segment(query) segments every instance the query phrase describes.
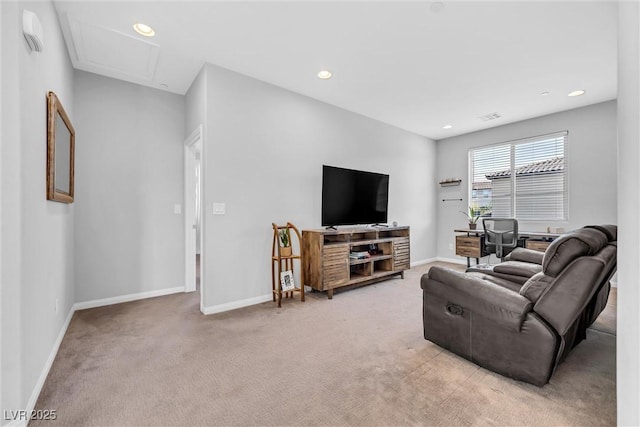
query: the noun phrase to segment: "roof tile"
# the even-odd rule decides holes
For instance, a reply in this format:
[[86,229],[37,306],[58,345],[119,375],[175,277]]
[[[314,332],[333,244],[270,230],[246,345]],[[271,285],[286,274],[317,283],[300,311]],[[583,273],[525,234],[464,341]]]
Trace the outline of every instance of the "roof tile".
[[[557,158],[549,159],[544,161],[536,162],[521,166],[516,169],[516,176],[556,173],[564,170],[564,157],[555,157]],[[507,178],[511,176],[511,169],[499,171],[490,173],[485,175],[487,179],[491,180],[494,179]]]

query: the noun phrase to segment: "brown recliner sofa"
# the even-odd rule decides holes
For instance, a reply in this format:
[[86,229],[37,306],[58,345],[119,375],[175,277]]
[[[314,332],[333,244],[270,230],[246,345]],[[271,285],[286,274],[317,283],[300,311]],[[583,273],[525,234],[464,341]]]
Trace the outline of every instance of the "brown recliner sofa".
[[[552,243],[542,257],[539,273],[530,265],[521,265],[532,273],[523,284],[510,280],[506,272],[473,272],[463,273],[435,265],[422,277],[424,338],[429,340],[479,365],[508,377],[542,386],[547,383],[557,366],[580,341],[586,337],[586,331],[604,308],[609,292],[609,281],[616,269],[617,243],[617,228],[613,226],[590,226],[562,236]],[[514,260],[512,255],[511,261],[532,264],[537,262]],[[512,276],[524,277],[522,270]]]

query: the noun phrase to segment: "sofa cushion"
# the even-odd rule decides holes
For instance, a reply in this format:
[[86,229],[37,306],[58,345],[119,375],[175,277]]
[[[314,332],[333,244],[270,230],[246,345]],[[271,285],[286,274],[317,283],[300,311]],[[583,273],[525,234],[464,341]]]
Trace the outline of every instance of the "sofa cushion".
[[[601,256],[595,256],[583,256],[570,263],[551,283],[535,303],[534,311],[546,320],[557,332],[560,336],[564,337],[596,291],[599,286],[601,278],[607,267],[606,262]],[[609,244],[607,247],[613,249]]]
[[516,282],[505,278],[498,275],[479,272],[469,272],[468,274],[472,276],[492,283],[515,292],[519,292],[523,282]]
[[[501,273],[494,270],[495,265],[487,264],[477,264],[466,269],[466,273],[481,273],[485,275],[491,276],[496,278],[495,283],[512,290],[519,292],[520,287],[529,279],[529,276],[523,275],[517,275]],[[539,266],[540,270],[541,266]]]
[[521,288],[519,293],[524,296],[531,301],[535,303],[546,290],[553,281],[553,278],[550,277],[541,272],[539,272],[531,277]]
[[590,225],[583,227],[586,228],[590,228],[595,229],[602,232],[603,233],[607,236],[609,242],[612,242],[617,241],[617,226],[615,225]]
[[528,278],[542,271],[542,265],[527,262],[515,261],[507,261],[502,263],[495,265],[493,269],[495,272],[500,273],[517,276],[527,277]]
[[520,261],[529,263],[533,263],[541,265],[543,260],[544,253],[530,249],[527,249],[518,247],[511,252],[505,259],[512,261]]
[[592,228],[582,228],[570,234],[564,235],[551,243],[544,255],[542,267],[545,274],[552,277],[556,277],[562,270],[574,260],[582,256],[592,255],[596,253],[605,246],[608,242],[607,236],[602,232]]

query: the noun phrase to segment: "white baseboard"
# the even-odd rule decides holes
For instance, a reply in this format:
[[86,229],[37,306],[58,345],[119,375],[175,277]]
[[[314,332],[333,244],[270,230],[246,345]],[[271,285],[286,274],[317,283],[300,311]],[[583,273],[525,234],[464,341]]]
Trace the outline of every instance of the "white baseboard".
[[232,302],[202,308],[202,313],[206,315],[224,312],[253,305],[258,304],[269,301],[272,301],[272,294],[260,296]]
[[411,268],[423,265],[437,261],[437,258],[430,258],[428,259],[415,261],[410,263]]
[[27,423],[26,421],[22,421],[17,420],[13,421],[9,423],[1,425],[4,427],[27,427]]
[[444,262],[457,264],[461,264],[466,265],[466,258],[452,258],[438,257],[433,260],[439,262]]
[[126,295],[83,302],[77,303],[73,306],[74,310],[80,310],[111,305],[126,302],[155,297],[178,293],[186,291],[184,287],[177,287],[173,288],[170,288]]
[[435,262],[444,262],[457,264],[466,265],[466,263],[465,259],[458,259],[439,257],[435,257],[427,259],[416,261],[411,263],[411,268]]
[[[72,306],[58,335],[54,343],[48,358],[44,366],[28,401],[25,410],[28,415],[33,411],[48,375],[69,325],[75,311],[75,306]],[[5,425],[9,426],[27,426],[29,420],[17,420]]]

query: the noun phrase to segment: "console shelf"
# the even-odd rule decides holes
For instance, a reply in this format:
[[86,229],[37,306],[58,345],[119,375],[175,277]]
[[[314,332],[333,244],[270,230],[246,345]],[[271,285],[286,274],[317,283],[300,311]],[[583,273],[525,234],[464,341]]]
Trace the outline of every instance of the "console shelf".
[[[333,289],[353,285],[359,285],[373,283],[399,274],[404,279],[404,271],[410,268],[410,252],[409,227],[376,228],[372,227],[361,227],[335,230],[302,230],[303,255],[302,264],[306,285],[317,291],[326,291],[329,299],[333,297]],[[351,253],[369,251],[373,254],[366,258],[350,258]]]
[[353,265],[359,264],[370,263],[373,261],[375,261],[387,259],[391,259],[393,255],[375,255],[368,258],[360,259],[350,259],[350,264]]

